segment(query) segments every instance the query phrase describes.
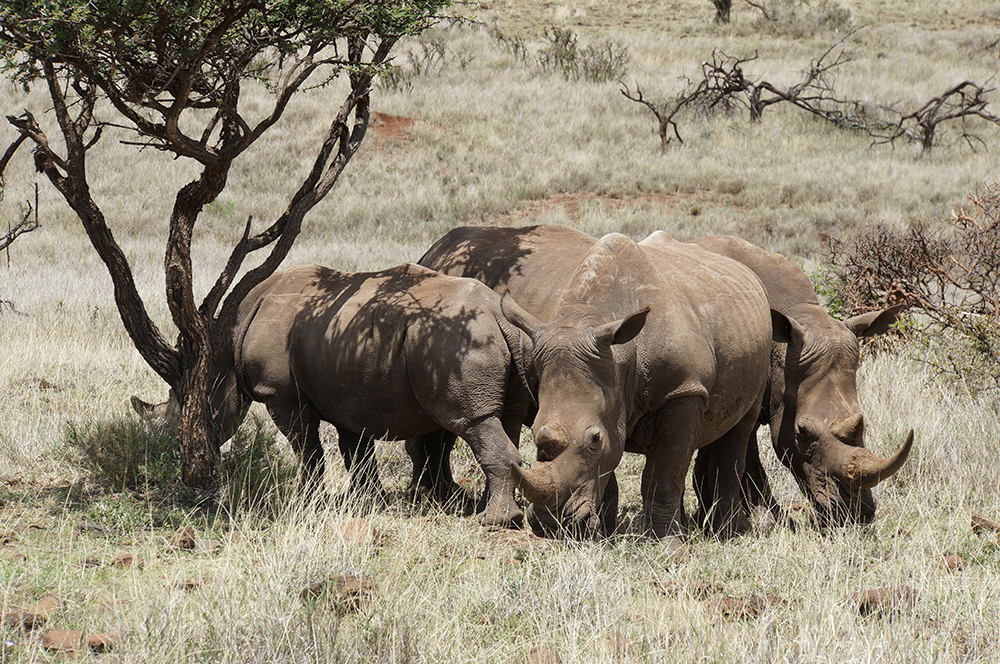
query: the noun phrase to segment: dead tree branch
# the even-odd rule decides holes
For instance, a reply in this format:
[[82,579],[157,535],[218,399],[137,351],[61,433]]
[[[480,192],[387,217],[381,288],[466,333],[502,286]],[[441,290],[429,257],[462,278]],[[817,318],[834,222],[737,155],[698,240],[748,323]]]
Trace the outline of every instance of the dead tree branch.
[[[38,191],[36,182],[35,189],[35,206],[28,200],[26,210],[23,210],[22,219],[15,225],[11,225],[9,219],[7,233],[0,237],[0,251],[6,250],[20,235],[36,230],[40,225],[37,212]],[[0,203],[4,201],[5,185],[5,174],[7,166],[14,155],[27,138],[25,134],[19,134],[18,138],[11,143],[0,158]],[[10,259],[8,251],[7,259],[9,264]]]
[[930,152],[942,125],[957,121],[961,123],[961,137],[974,151],[977,144],[985,145],[985,141],[971,132],[969,121],[978,119],[1000,126],[1000,118],[988,109],[989,96],[995,89],[986,85],[966,80],[927,102],[916,111],[904,113],[885,106],[842,98],[836,94],[834,75],[836,70],[852,60],[852,55],[842,46],[857,30],[848,33],[810,63],[799,82],[787,87],[781,87],[763,78],[755,80],[744,75],[745,64],[758,58],[756,53],[751,57],[730,56],[716,47],[709,59],[701,64],[701,78],[697,81],[688,80],[685,91],[672,100],[656,104],[646,101],[637,82],[635,94],[625,87],[620,91],[625,97],[648,107],[658,119],[661,150],[665,150],[674,137],[682,143],[677,119],[683,109],[692,108],[703,114],[730,113],[741,107],[748,108],[750,121],[760,121],[765,108],[778,103],[788,103],[841,128],[863,132],[874,139],[871,145],[892,144],[901,139],[920,142],[922,156]]
[[977,117],[1000,127],[1000,118],[987,110],[988,102],[987,96],[996,90],[985,85],[966,80],[950,88],[941,95],[930,100],[913,113],[900,113],[897,122],[887,131],[880,134],[873,133],[874,139],[873,144],[893,144],[898,140],[903,138],[921,143],[921,157],[931,152],[939,126],[945,123],[958,120],[962,121],[961,136],[975,151],[974,142],[986,145],[983,140],[970,132],[966,121]]

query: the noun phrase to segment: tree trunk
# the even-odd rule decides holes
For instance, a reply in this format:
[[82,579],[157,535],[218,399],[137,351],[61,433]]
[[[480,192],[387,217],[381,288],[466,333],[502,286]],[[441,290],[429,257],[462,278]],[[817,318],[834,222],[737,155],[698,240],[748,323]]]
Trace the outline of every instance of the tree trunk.
[[225,186],[229,161],[206,166],[199,179],[188,184],[178,192],[171,218],[165,258],[166,296],[173,320],[179,331],[178,347],[183,358],[179,397],[181,407],[179,429],[183,484],[211,491],[217,486],[217,456],[221,441],[216,440],[210,405],[210,368],[214,360],[212,312],[201,312],[194,300],[191,246],[194,225],[203,207],[215,199]]
[[731,4],[731,0],[713,0],[713,3],[716,9],[716,22],[728,24],[730,22]]

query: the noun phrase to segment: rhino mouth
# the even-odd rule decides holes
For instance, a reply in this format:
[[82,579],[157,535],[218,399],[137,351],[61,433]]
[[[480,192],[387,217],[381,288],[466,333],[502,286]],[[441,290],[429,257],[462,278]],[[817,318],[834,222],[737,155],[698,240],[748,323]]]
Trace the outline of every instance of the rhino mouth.
[[525,518],[535,534],[542,537],[576,540],[589,540],[597,538],[601,532],[599,516],[592,506],[582,504],[575,508],[566,508],[558,510],[542,505],[531,504],[526,509]]
[[869,525],[874,522],[877,503],[870,489],[865,489],[859,492],[854,492],[830,480],[829,492],[814,497],[814,522],[821,530],[825,529],[842,527],[850,525]]

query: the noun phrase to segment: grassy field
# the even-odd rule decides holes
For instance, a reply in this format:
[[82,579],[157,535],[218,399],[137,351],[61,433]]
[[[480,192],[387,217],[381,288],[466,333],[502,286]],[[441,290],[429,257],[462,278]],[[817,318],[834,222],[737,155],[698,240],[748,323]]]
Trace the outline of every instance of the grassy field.
[[[779,499],[800,525],[793,533],[760,519],[753,534],[723,543],[697,534],[676,559],[635,535],[584,543],[538,539],[522,531],[490,532],[448,510],[394,499],[386,511],[334,501],[264,500],[258,509],[205,513],[174,492],[102,488],[85,469],[70,434],[95,423],[128,422],[130,394],[159,401],[167,389],[136,353],[117,318],[109,279],[73,215],[47,182],[39,180],[41,229],[16,241],[0,269],[0,431],[0,614],[55,596],[59,604],[41,628],[26,634],[5,621],[0,662],[49,661],[41,636],[54,628],[116,634],[119,642],[102,660],[128,662],[550,662],[919,662],[1000,662],[1000,544],[997,533],[970,528],[973,514],[1000,521],[1000,407],[995,396],[973,394],[935,374],[920,343],[866,352],[858,379],[870,448],[883,455],[895,450],[910,427],[916,431],[916,450],[902,472],[876,489],[879,516],[873,527],[822,534],[810,527],[803,497],[765,442],[760,445]],[[477,21],[437,27],[399,50],[400,81],[374,92],[376,119],[364,146],[332,193],[311,215],[286,265],[316,262],[343,270],[378,269],[417,259],[436,238],[458,224],[566,223],[596,235],[618,230],[638,239],[659,228],[681,239],[719,233],[738,235],[817,269],[825,236],[845,239],[876,224],[942,223],[976,189],[997,178],[1000,128],[985,124],[968,126],[986,143],[974,152],[952,127],[924,159],[915,145],[872,146],[870,137],[834,128],[791,108],[772,107],[753,125],[745,114],[681,117],[682,143],[661,154],[653,114],[619,94],[620,83],[569,80],[538,65],[550,26],[573,30],[582,46],[607,44],[628,49],[625,83],[652,98],[676,95],[716,48],[749,59],[745,74],[789,86],[831,45],[856,28],[844,45],[853,58],[838,69],[834,84],[840,96],[912,110],[965,78],[984,83],[999,70],[1000,9],[986,0],[768,3],[773,23],[747,4],[735,4],[731,25],[714,24],[712,3],[689,0],[656,3],[497,0],[458,9]],[[309,165],[330,104],[339,104],[337,88],[312,91],[293,103],[284,122],[234,171],[224,194],[203,213],[196,237],[197,292],[208,290],[250,214],[261,227],[281,212]],[[162,246],[173,195],[194,173],[189,166],[106,139],[90,158],[93,190],[128,255],[150,312],[170,337],[171,324],[163,299]],[[913,588],[911,600],[894,613],[861,616],[851,593],[897,585]],[[6,177],[3,219],[13,218],[36,179],[25,158]],[[384,482],[398,495],[410,473],[400,442],[379,447]],[[637,517],[640,458],[628,455],[621,470],[623,519]],[[28,109],[51,128],[45,98],[3,85],[3,113]],[[456,476],[481,489],[482,475],[465,448],[455,451]],[[359,597],[338,596],[337,575],[351,574],[373,584]],[[183,525],[206,543],[201,551],[178,550],[167,541]],[[338,459],[328,480],[333,495],[344,489],[346,476]],[[142,558],[143,565],[114,564],[124,552]],[[942,564],[952,554],[966,561],[960,570]]]

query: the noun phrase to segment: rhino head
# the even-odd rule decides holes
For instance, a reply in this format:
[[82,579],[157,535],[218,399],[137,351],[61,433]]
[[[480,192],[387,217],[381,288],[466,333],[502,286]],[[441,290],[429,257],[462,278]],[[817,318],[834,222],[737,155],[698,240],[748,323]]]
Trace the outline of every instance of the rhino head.
[[786,347],[776,345],[772,362],[772,441],[779,458],[793,473],[800,486],[815,508],[817,520],[821,526],[837,526],[852,523],[866,524],[874,521],[876,505],[871,489],[900,469],[906,461],[912,447],[913,435],[912,429],[899,451],[889,458],[880,458],[865,448],[865,420],[858,401],[856,378],[860,357],[859,338],[873,336],[887,330],[903,306],[854,317],[842,322],[828,316],[802,321],[790,320],[792,342]]
[[536,462],[528,469],[511,465],[513,481],[530,504],[525,516],[535,530],[550,534],[561,529],[572,536],[589,537],[596,535],[602,526],[601,509],[605,491],[624,452],[625,436],[625,399],[612,348],[632,340],[643,329],[649,309],[645,308],[619,320],[590,324],[575,315],[561,316],[549,324],[543,324],[505,296],[501,303],[504,315],[515,325],[530,335],[534,343],[533,363],[538,377],[538,411],[532,428],[537,450]]

